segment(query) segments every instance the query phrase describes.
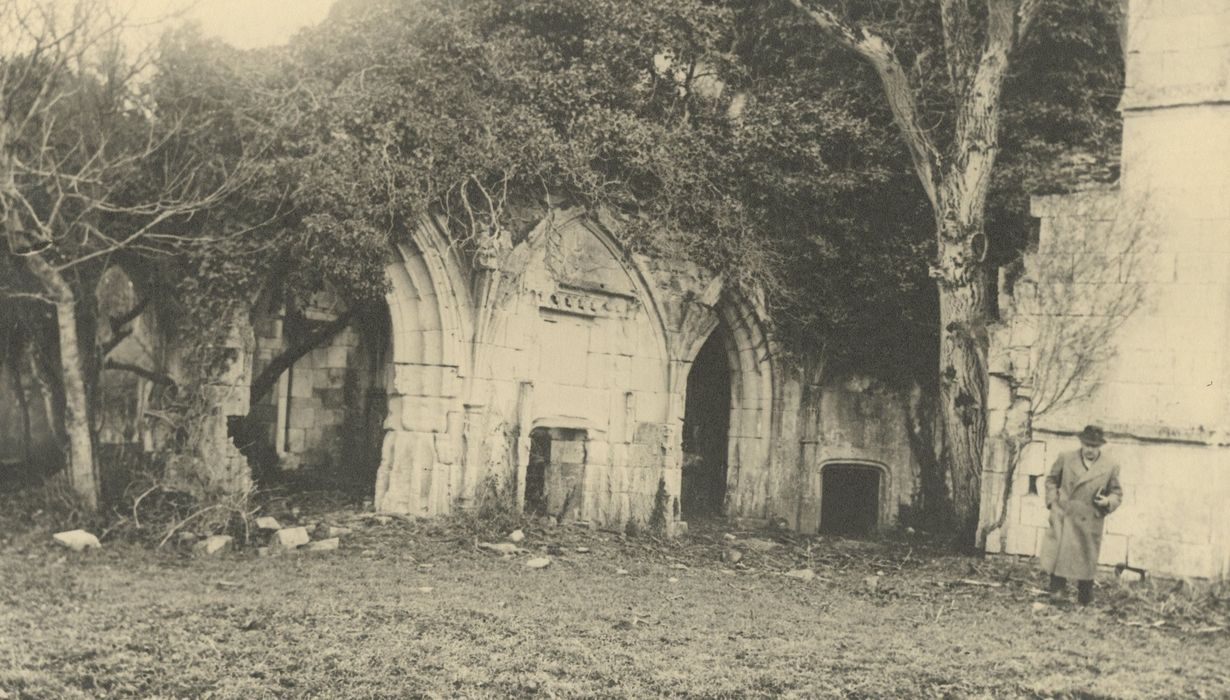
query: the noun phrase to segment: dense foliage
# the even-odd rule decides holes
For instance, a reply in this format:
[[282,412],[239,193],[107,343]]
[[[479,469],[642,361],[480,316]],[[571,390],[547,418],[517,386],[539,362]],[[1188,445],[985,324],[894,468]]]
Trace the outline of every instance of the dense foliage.
[[[622,224],[616,232],[631,249],[692,258],[722,271],[734,283],[763,290],[787,349],[824,348],[835,367],[854,367],[898,380],[925,375],[934,364],[934,293],[927,279],[933,221],[870,69],[840,50],[819,48],[807,28],[786,6],[744,1],[672,0],[647,7],[631,0],[473,0],[344,0],[323,25],[301,33],[286,50],[232,58],[246,63],[239,83],[260,86],[243,94],[265,105],[269,140],[266,179],[236,211],[247,212],[249,223],[277,222],[254,233],[267,255],[243,255],[254,281],[277,280],[293,293],[327,282],[350,298],[376,298],[386,243],[432,211],[445,216],[459,245],[472,246],[493,235],[516,240],[552,202],[613,211]],[[1122,70],[1110,3],[1055,3],[1022,54],[1008,97],[1004,154],[993,208],[994,252],[1008,260],[1028,239],[1027,194],[1055,184],[1052,165],[1071,152],[1104,156],[1118,137],[1114,105]],[[917,70],[928,87],[940,84],[935,54],[938,18],[925,2],[865,2],[850,11],[917,52]],[[182,60],[201,60],[188,43],[180,43]]]

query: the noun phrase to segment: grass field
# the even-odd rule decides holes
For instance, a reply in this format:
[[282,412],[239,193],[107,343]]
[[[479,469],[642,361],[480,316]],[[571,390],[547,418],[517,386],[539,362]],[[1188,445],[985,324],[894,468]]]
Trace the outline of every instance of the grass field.
[[[156,697],[169,698],[622,697],[1126,697],[1230,697],[1230,636],[1225,629],[1226,600],[1158,589],[1126,590],[1104,581],[1091,608],[1039,603],[1038,578],[1025,564],[954,557],[908,539],[876,542],[780,536],[775,547],[759,551],[773,535],[709,529],[669,543],[571,527],[527,529],[526,554],[506,559],[477,548],[470,532],[446,523],[395,521],[358,527],[335,552],[259,557],[250,549],[203,558],[115,543],[77,555],[57,548],[38,532],[0,543],[0,698]],[[524,562],[550,552],[553,564],[537,571]],[[808,566],[818,575],[808,582],[782,574]],[[723,563],[721,553],[733,547],[745,556],[735,565]]]

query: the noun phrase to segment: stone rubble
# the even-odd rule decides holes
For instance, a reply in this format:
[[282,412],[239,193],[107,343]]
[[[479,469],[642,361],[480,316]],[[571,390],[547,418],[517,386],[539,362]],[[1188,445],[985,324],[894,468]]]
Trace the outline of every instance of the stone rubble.
[[193,548],[196,553],[207,555],[212,555],[217,554],[231,547],[233,541],[233,537],[225,535],[212,535],[196,543]]
[[66,531],[54,534],[53,539],[59,544],[73,551],[79,552],[91,548],[99,548],[102,546],[96,536],[84,530],[78,529],[79,530]]
[[285,549],[295,549],[309,542],[310,538],[305,527],[295,527],[291,528],[284,528],[275,532],[270,543],[275,544]]
[[339,549],[340,545],[340,538],[332,538],[310,542],[302,546],[302,551],[333,551]]

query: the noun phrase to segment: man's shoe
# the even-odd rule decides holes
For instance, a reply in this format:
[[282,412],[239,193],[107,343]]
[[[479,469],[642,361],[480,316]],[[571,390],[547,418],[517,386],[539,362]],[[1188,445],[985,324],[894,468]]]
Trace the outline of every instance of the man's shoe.
[[1082,605],[1089,605],[1093,600],[1093,581],[1078,581],[1078,602]]

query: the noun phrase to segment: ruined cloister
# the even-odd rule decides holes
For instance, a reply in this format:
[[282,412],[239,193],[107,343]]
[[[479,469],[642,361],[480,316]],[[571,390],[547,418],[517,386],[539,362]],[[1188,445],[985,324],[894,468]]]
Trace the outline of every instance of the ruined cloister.
[[[388,267],[388,326],[346,331],[295,363],[259,412],[283,469],[320,469],[371,474],[374,505],[379,510],[423,516],[445,514],[492,496],[509,498],[528,512],[613,525],[659,523],[672,531],[688,517],[731,516],[815,532],[821,526],[821,472],[829,462],[869,464],[883,477],[872,501],[866,503],[865,533],[893,525],[900,506],[912,504],[915,470],[895,396],[860,379],[818,385],[797,362],[787,362],[775,346],[761,305],[695,264],[627,253],[604,224],[578,210],[551,211],[522,241],[496,254],[462,255],[437,222],[426,221],[399,243]],[[252,367],[236,376],[238,386],[281,347],[279,320],[273,317],[255,322]]]
[[[361,481],[378,510],[417,516],[445,515],[496,496],[529,513],[616,526],[659,524],[672,533],[691,518],[724,516],[811,533],[862,534],[893,527],[919,499],[920,478],[907,427],[907,398],[864,377],[823,375],[824,357],[787,357],[776,343],[763,301],[694,262],[630,252],[619,243],[618,223],[583,209],[552,209],[519,241],[492,235],[478,250],[463,254],[436,219],[424,219],[400,235],[388,253],[386,309],[334,336],[296,362],[259,406],[248,405],[251,380],[288,342],[280,309],[257,309],[236,324],[228,341],[236,360],[211,386],[216,419],[202,429],[214,460],[169,468],[169,477],[224,488],[242,488],[251,478],[248,462],[227,433],[226,418],[254,414],[280,471],[316,470]],[[996,322],[990,329],[987,444],[981,485],[987,552],[1029,557],[1038,553],[1047,521],[1042,480],[1058,452],[1076,447],[1073,437],[1085,423],[1103,422],[1124,472],[1125,504],[1108,522],[1101,564],[1165,575],[1216,579],[1230,574],[1230,397],[1224,389],[1230,372],[1230,60],[1230,10],[1215,1],[1133,2],[1125,92],[1122,178],[1115,187],[1033,199],[1040,235],[1019,276],[1001,273]],[[1080,301],[1136,281],[1144,284],[1148,304],[1113,340],[1117,353],[1098,392],[1037,421],[1030,366],[1038,360],[1038,328],[1045,316],[1086,317],[1099,313]],[[1148,264],[1137,281],[1117,265],[1073,282],[1074,304],[1059,311],[1038,310],[1028,269],[1047,264],[1056,242],[1133,226],[1143,201],[1157,225]],[[158,433],[139,424],[149,381],[132,378],[99,440],[152,447]],[[151,312],[116,352],[131,362],[170,351]],[[41,388],[3,368],[0,389],[38,397]],[[342,309],[326,295],[306,315],[319,323],[336,317]],[[16,435],[17,404],[0,400],[1,434]],[[25,407],[46,450],[51,412]],[[0,440],[0,459],[14,460],[13,441]],[[1178,46],[1176,34],[1197,38]]]

